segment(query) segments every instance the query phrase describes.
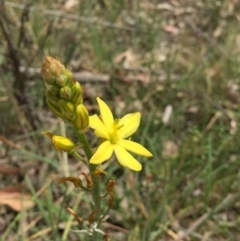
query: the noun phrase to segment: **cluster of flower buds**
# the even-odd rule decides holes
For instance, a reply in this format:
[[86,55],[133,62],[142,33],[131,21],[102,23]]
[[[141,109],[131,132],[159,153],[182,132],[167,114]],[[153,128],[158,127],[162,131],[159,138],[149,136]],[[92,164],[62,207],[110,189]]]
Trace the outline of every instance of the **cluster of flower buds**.
[[58,117],[65,121],[70,122],[76,126],[80,130],[84,130],[88,127],[89,123],[89,119],[88,112],[86,108],[83,104],[83,91],[82,87],[79,82],[75,80],[73,75],[71,71],[69,70],[57,59],[47,56],[44,61],[41,72],[44,80],[46,100],[49,107]]

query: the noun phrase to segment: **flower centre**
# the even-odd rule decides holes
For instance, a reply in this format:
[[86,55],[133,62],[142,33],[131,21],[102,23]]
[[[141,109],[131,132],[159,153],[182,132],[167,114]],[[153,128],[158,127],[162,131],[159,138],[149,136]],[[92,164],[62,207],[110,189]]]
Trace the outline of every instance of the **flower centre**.
[[112,144],[116,144],[119,139],[118,134],[118,130],[124,126],[119,124],[120,119],[116,119],[113,124],[112,132],[110,137],[110,141]]

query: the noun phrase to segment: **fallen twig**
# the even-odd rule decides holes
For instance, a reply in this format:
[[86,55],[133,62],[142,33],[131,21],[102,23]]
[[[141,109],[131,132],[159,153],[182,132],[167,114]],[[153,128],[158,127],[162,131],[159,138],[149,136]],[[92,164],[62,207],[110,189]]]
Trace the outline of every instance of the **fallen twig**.
[[[64,18],[73,20],[89,24],[100,25],[104,27],[109,27],[121,30],[134,31],[139,31],[145,33],[149,33],[147,29],[146,30],[142,29],[124,26],[122,26],[98,19],[94,18],[89,18],[83,17],[73,14],[67,13],[62,11],[58,11],[54,10],[45,9],[41,12],[46,15],[58,17],[62,17]],[[7,1],[5,3],[6,6],[20,9],[24,9],[24,7],[25,5]],[[30,11],[39,11],[39,9],[32,7],[31,6]]]

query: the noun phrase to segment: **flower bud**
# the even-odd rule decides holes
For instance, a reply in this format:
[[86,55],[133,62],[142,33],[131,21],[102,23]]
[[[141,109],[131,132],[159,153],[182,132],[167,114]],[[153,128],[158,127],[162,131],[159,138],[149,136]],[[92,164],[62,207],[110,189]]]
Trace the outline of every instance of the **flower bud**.
[[44,62],[42,66],[41,72],[43,77],[47,84],[52,84],[52,85],[56,83],[56,80],[58,76],[64,72],[65,68],[63,64],[58,60],[49,56],[47,56],[46,58],[45,56]]
[[56,150],[65,151],[70,151],[75,147],[75,143],[70,139],[63,136],[58,136],[56,135],[52,137],[52,142]]
[[66,119],[61,113],[57,107],[55,106],[58,106],[53,103],[55,102],[50,99],[47,99],[46,101],[48,105],[48,106],[54,114],[55,114],[60,118],[64,120],[66,120]]
[[76,82],[73,86],[71,90],[72,92],[71,102],[75,105],[73,106],[76,106],[80,104],[82,104],[83,100],[83,93],[82,88],[79,82]]
[[68,101],[65,101],[61,99],[58,102],[58,106],[59,110],[64,117],[68,120],[71,121],[74,117],[74,107],[72,103]]
[[71,91],[70,87],[66,86],[64,87],[62,87],[59,92],[59,94],[61,98],[67,100],[68,102],[71,98]]
[[67,77],[63,75],[58,75],[58,77],[56,79],[56,85],[60,87],[65,87],[63,86],[67,85],[67,81],[68,81]]
[[89,117],[88,112],[86,108],[83,104],[79,104],[76,108],[75,115],[75,119],[74,117],[73,124],[79,129],[77,130],[84,131],[88,128],[89,124]]
[[59,88],[57,86],[53,85],[45,84],[47,94],[50,94],[52,96],[57,96],[59,91]]
[[69,152],[70,151],[74,149],[76,145],[75,144],[72,140],[66,137],[58,135],[54,135],[53,133],[47,132],[45,132],[41,133],[51,138],[53,145],[54,146],[56,150]]
[[[49,56],[47,56],[44,61],[42,68],[42,75],[44,79],[45,85],[45,94],[49,108],[59,117],[65,121],[71,122],[74,120],[76,107],[83,102],[83,95],[82,88],[79,82],[76,81],[71,71],[66,68],[60,61]],[[88,119],[86,125],[86,119],[85,117],[84,122],[81,126],[88,126]]]

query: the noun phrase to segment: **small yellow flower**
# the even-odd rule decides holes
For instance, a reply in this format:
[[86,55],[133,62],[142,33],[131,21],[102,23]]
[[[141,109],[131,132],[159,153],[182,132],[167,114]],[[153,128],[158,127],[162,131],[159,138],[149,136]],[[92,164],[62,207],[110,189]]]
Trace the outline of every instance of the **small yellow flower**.
[[111,157],[114,152],[120,164],[129,168],[136,171],[140,171],[142,168],[142,166],[128,151],[144,156],[151,157],[152,155],[148,150],[141,145],[137,143],[130,140],[125,139],[129,137],[138,129],[140,122],[141,114],[138,112],[125,115],[123,118],[114,120],[112,113],[107,104],[98,97],[97,98],[101,116],[100,117],[96,115],[90,116],[89,126],[95,130],[95,135],[105,140],[101,144],[90,160],[90,163],[95,164],[99,164],[107,160]]

